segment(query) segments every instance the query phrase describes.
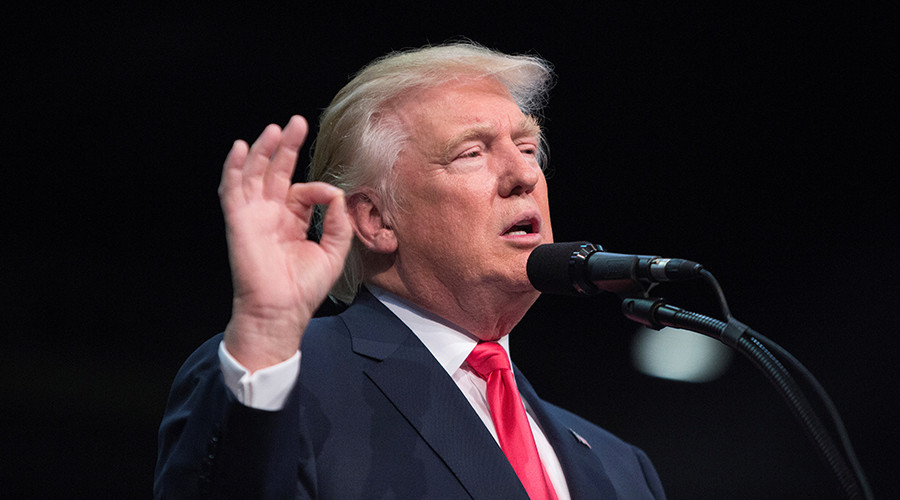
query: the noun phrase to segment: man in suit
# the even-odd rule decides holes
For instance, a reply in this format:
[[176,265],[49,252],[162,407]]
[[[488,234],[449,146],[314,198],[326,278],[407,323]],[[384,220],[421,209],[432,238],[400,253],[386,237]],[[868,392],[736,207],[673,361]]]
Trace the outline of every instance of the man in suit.
[[[234,285],[233,313],[225,331],[196,350],[177,375],[161,427],[155,490],[156,497],[396,498],[663,498],[660,480],[644,453],[583,419],[539,399],[519,370],[509,371],[508,334],[539,296],[524,272],[528,255],[539,244],[552,242],[540,127],[535,116],[552,82],[548,63],[531,56],[510,56],[464,42],[396,53],[372,62],[341,90],[322,116],[308,183],[291,184],[296,157],[308,129],[304,118],[294,116],[283,130],[270,124],[251,147],[237,140],[226,160],[219,192],[225,217]],[[311,319],[328,294],[351,305],[339,316]],[[315,205],[326,205],[319,242],[306,239]],[[484,359],[501,360],[497,366],[484,371]]]

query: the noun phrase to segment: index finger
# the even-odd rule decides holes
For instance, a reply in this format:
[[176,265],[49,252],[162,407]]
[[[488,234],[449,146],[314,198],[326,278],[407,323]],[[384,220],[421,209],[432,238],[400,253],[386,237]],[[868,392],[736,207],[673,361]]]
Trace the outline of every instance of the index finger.
[[298,183],[291,185],[289,191],[286,201],[286,206],[296,215],[303,219],[307,219],[311,214],[313,207],[318,204],[325,205],[332,205],[337,198],[343,198],[344,193],[340,188],[324,182],[308,182],[306,183]]

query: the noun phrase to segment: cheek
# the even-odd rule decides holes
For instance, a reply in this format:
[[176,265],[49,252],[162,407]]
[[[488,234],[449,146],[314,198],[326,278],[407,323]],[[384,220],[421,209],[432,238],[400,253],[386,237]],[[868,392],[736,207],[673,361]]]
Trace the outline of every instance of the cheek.
[[422,204],[437,212],[446,214],[449,222],[454,222],[458,219],[478,220],[486,216],[492,210],[494,187],[490,179],[481,178],[477,176],[462,176],[451,176],[444,178],[442,182],[420,187],[421,193],[417,196]]
[[549,201],[546,182],[542,180],[542,185],[540,191],[535,196],[535,198],[542,216],[542,228],[541,232],[546,234],[552,237],[552,232],[551,219],[549,205]]
[[[471,174],[465,175],[445,175],[429,179],[417,178],[403,178],[400,188],[407,191],[408,195],[400,197],[402,201],[398,216],[404,220],[401,225],[406,232],[413,232],[443,241],[454,241],[456,246],[465,246],[470,243],[483,243],[485,228],[492,228],[495,223],[492,215],[494,206],[496,187],[496,180],[484,175]],[[406,237],[416,237],[410,234]]]

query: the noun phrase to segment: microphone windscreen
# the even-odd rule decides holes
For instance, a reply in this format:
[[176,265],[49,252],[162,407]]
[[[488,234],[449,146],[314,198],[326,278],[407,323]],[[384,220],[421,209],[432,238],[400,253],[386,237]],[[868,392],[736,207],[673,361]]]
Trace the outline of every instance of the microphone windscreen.
[[577,253],[583,245],[591,245],[587,242],[566,242],[540,245],[533,250],[528,259],[526,268],[528,277],[534,288],[544,293],[568,295],[583,295],[574,287],[575,277],[570,276],[570,261],[573,254]]

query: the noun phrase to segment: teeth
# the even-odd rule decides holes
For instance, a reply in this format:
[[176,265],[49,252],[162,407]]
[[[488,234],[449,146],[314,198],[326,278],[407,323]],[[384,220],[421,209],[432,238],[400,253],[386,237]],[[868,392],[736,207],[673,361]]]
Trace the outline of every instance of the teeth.
[[508,229],[505,233],[507,235],[512,235],[517,236],[522,235],[526,235],[534,232],[534,227],[532,223],[523,221],[523,222],[514,225]]

